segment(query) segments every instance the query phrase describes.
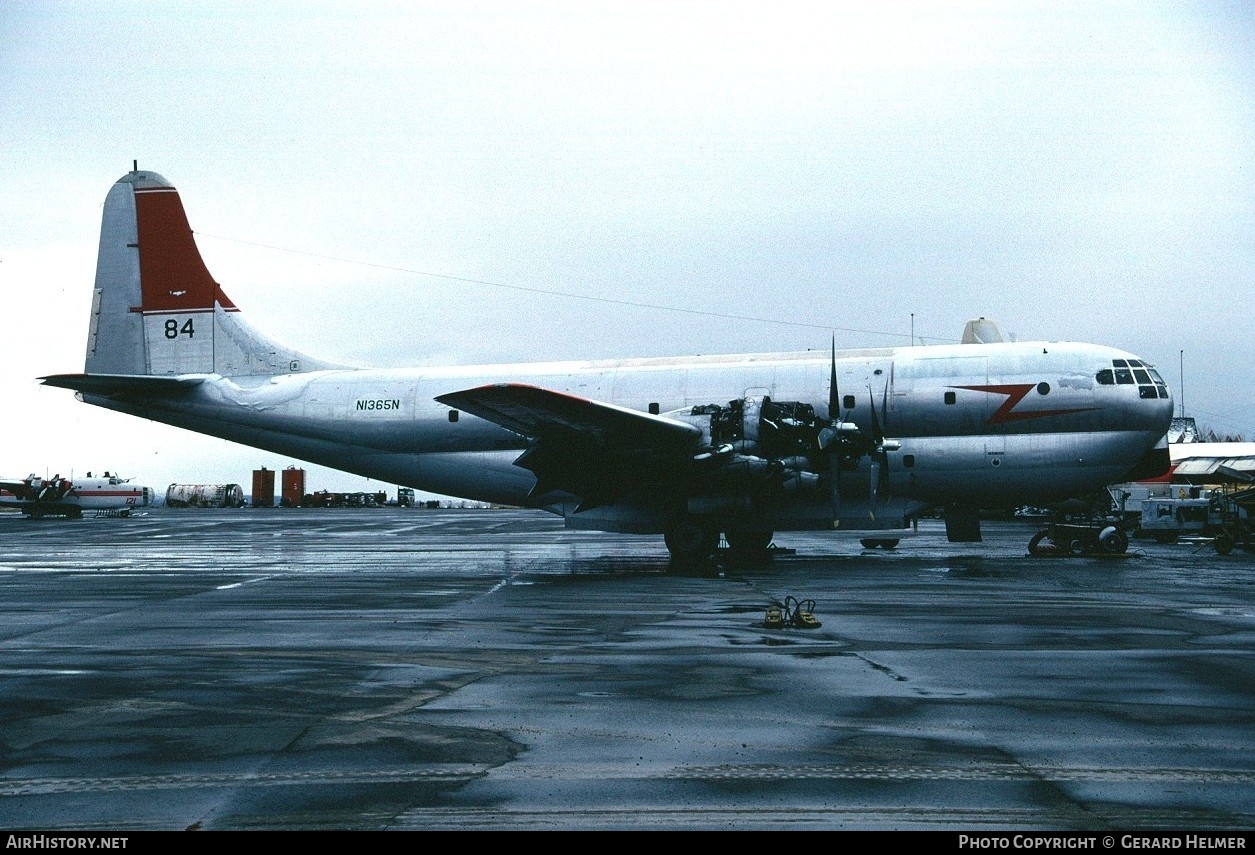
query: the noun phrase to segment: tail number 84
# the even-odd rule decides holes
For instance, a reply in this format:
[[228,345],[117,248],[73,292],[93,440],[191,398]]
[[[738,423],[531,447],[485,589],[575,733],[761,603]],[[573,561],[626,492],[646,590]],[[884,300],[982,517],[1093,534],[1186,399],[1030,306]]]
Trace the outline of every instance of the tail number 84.
[[185,335],[190,338],[194,338],[195,332],[193,323],[193,319],[189,318],[180,326],[178,320],[171,318],[164,321],[164,334],[167,339],[174,339],[181,335]]

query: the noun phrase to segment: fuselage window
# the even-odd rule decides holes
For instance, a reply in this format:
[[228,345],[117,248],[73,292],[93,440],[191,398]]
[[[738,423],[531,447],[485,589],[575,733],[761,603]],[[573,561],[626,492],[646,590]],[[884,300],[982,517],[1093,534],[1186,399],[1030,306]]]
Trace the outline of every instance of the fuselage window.
[[915,464],[915,455],[911,454],[906,454],[902,456],[902,464],[905,469],[913,468]]
[[1049,383],[1043,381],[1038,384],[1036,388],[1038,393],[1042,395],[1047,395],[1050,391],[1050,387]]
[[459,411],[454,409],[448,412],[448,420],[450,423],[454,423],[458,422],[459,418]]
[[952,391],[946,391],[944,396],[944,400],[945,404],[950,405],[954,405],[957,399],[956,397],[956,393]]
[[1159,397],[1157,387],[1148,385],[1141,385],[1138,387],[1139,391],[1139,396],[1144,399],[1154,399]]
[[1096,376],[1097,382],[1101,385],[1113,385],[1115,381],[1112,369],[1101,369]]
[[1124,359],[1113,359],[1113,366],[1118,367],[1127,367],[1128,361]]
[[856,404],[856,399],[854,395],[845,395],[843,398],[843,407],[848,410],[854,408]]
[[1140,384],[1148,384],[1152,382],[1149,373],[1143,369],[1139,368],[1135,368],[1133,371],[1136,381]]
[[1121,368],[1117,367],[1115,370],[1115,375],[1117,384],[1134,384],[1134,379],[1131,370],[1127,368]]
[[1157,387],[1159,398],[1166,399],[1170,397],[1166,385],[1157,384],[1156,389]]
[[655,415],[659,414],[660,410],[660,405],[656,402],[651,402],[648,406],[648,412]]

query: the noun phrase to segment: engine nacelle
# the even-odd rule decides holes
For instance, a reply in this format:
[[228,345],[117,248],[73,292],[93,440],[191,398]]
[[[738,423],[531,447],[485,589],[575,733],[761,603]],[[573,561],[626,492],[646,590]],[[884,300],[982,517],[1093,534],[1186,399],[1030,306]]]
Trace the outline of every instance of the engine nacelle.
[[818,494],[821,479],[819,435],[826,423],[816,417],[813,406],[802,402],[778,402],[764,396],[732,400],[727,405],[709,404],[696,406],[686,413],[671,414],[675,418],[699,427],[704,435],[701,448],[693,457],[693,494],[689,501],[691,512],[694,505],[707,509],[742,510],[760,498]]
[[709,453],[726,445],[738,453],[772,459],[790,457],[813,458],[819,450],[818,434],[826,423],[817,417],[813,405],[801,402],[777,402],[765,396],[731,400],[728,405],[708,404],[696,406],[686,413],[671,414],[675,418],[701,428],[703,453]]

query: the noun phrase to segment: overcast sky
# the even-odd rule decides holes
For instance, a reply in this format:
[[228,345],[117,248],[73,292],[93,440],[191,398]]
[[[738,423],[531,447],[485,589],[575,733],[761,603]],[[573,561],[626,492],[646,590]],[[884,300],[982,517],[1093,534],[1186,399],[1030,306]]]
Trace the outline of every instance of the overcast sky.
[[1154,362],[1200,425],[1255,440],[1255,5],[1247,2],[663,2],[147,3],[0,3],[0,399],[5,411],[0,476],[115,470],[163,492],[168,483],[248,482],[253,468],[305,466],[308,491],[396,488],[88,406],[34,378],[82,369],[103,197],[135,160],[178,186],[210,271],[256,326],[309,353],[364,365],[394,366],[827,348],[833,331],[844,347],[957,341],[968,318],[993,317],[1009,337],[1111,343]]

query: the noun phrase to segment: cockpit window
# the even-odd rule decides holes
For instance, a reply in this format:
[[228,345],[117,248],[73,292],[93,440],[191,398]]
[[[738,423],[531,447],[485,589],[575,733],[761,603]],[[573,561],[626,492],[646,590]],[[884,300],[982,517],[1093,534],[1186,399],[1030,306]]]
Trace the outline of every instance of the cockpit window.
[[1170,396],[1165,383],[1159,373],[1148,363],[1139,359],[1112,359],[1112,367],[1099,370],[1096,375],[1097,382],[1101,385],[1137,385],[1139,397],[1146,399],[1168,399]]

